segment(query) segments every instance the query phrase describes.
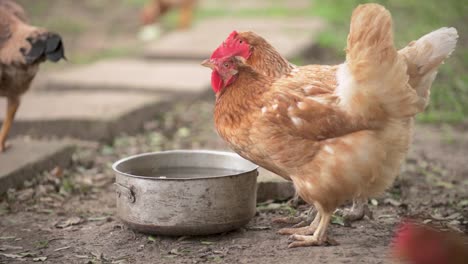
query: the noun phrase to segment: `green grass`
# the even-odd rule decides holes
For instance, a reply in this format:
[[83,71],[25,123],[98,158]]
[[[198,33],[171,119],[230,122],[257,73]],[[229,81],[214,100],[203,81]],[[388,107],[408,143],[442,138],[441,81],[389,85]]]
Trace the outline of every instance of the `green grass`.
[[392,14],[395,26],[395,38],[397,47],[402,47],[411,41],[435,29],[445,26],[453,26],[458,29],[460,37],[456,50],[441,68],[431,90],[431,101],[425,113],[418,115],[418,120],[425,122],[440,122],[455,123],[467,120],[468,112],[468,60],[468,40],[466,34],[466,25],[468,21],[468,6],[461,1],[456,0],[436,1],[432,0],[426,1],[386,0],[369,1],[351,0],[347,1],[330,0],[326,1],[314,1],[313,15],[322,17],[330,22],[330,27],[319,36],[319,45],[334,50],[338,55],[343,56],[349,27],[349,22],[352,11],[358,4],[369,2],[377,2],[384,5]]

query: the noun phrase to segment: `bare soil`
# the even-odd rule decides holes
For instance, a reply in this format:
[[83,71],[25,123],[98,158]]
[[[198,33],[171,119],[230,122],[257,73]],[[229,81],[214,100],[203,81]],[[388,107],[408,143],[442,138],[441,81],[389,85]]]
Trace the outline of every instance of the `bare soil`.
[[338,221],[329,228],[330,236],[339,241],[340,246],[287,249],[288,237],[275,234],[281,226],[271,223],[272,218],[301,212],[308,208],[301,205],[297,211],[281,201],[273,201],[259,205],[257,215],[245,228],[224,234],[201,237],[172,237],[152,236],[134,232],[121,223],[115,213],[115,194],[112,184],[114,177],[109,165],[117,159],[131,154],[158,150],[180,148],[196,148],[225,149],[225,145],[215,134],[211,120],[212,98],[190,104],[186,102],[175,103],[172,110],[156,118],[161,122],[148,122],[144,133],[134,136],[124,136],[116,139],[112,146],[102,146],[96,143],[82,142],[71,169],[63,171],[57,170],[44,173],[35,180],[27,183],[24,189],[10,192],[0,203],[0,263],[13,263],[30,262],[46,256],[49,263],[193,263],[208,262],[231,263],[300,263],[316,261],[322,263],[387,263],[389,247],[395,228],[402,218],[408,217],[430,221],[461,232],[467,232],[468,220],[467,167],[465,161],[468,154],[468,134],[452,127],[417,126],[413,147],[399,179],[392,188],[381,197],[369,203],[374,215],[374,220],[366,218],[347,227],[340,225]]

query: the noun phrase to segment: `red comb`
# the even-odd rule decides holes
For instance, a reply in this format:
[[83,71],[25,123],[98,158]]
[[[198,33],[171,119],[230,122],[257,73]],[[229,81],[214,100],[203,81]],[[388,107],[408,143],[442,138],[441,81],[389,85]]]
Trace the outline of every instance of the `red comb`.
[[237,41],[235,41],[236,36],[238,35],[237,31],[233,31],[226,39],[212,54],[210,58],[211,59],[217,59],[221,58],[241,55],[247,58],[249,57],[250,53],[248,49],[248,46]]
[[[238,33],[237,31],[233,31],[226,39],[212,54],[210,58],[212,60],[218,60],[235,56],[242,56],[247,60],[250,56],[250,46],[244,42],[238,41],[237,37]],[[219,92],[222,89],[223,81],[215,68],[212,73],[211,81],[212,87],[215,93]]]

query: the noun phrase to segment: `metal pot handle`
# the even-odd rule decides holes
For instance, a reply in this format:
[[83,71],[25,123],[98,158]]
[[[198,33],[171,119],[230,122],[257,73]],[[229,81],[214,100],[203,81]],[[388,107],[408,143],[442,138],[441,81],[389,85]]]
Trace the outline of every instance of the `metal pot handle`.
[[116,192],[119,198],[122,194],[123,195],[131,202],[129,203],[134,203],[136,200],[135,194],[133,190],[132,189],[122,185],[118,183],[114,183],[114,184],[116,187]]

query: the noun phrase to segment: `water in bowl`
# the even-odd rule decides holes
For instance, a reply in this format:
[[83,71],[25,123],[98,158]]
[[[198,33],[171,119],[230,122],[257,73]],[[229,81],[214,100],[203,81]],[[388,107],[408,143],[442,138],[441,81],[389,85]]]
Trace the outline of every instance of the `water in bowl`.
[[167,178],[168,179],[194,178],[201,178],[212,177],[225,176],[237,174],[242,173],[242,171],[236,170],[227,169],[219,168],[211,168],[189,167],[179,167],[175,168],[174,167],[170,168],[164,168],[142,169],[136,169],[127,173],[138,176],[153,177],[163,179]]

